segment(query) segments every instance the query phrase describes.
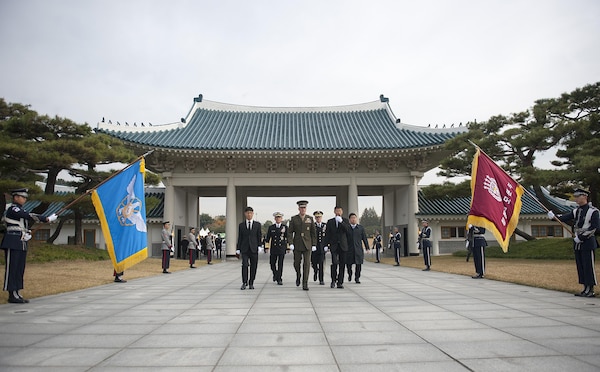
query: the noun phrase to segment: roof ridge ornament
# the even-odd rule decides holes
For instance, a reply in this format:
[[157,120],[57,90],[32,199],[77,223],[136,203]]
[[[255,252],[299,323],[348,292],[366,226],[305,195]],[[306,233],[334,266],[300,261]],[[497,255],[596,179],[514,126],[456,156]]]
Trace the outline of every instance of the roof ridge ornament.
[[386,97],[382,94],[381,93],[380,98],[379,96],[381,102],[384,103],[389,102],[389,98]]

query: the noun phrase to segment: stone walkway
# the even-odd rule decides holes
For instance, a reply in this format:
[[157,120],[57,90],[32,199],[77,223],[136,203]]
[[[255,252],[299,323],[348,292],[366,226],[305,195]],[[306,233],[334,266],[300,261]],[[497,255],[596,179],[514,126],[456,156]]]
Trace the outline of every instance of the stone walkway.
[[582,299],[570,294],[487,280],[474,280],[468,277],[372,263],[363,265],[362,284],[345,283],[345,289],[332,289],[310,281],[310,292],[296,288],[291,256],[287,255],[285,263],[283,287],[273,284],[266,256],[261,258],[254,290],[240,291],[240,263],[235,260],[196,269],[35,299],[25,305],[0,305],[0,371],[146,371],[387,371],[600,371],[600,299]]

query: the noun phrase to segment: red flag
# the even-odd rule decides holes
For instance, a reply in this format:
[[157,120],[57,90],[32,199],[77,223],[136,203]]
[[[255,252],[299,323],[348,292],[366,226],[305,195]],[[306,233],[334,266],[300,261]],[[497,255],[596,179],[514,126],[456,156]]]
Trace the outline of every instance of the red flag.
[[524,192],[523,187],[511,177],[491,159],[478,148],[473,161],[471,184],[472,194],[470,211],[468,216],[467,223],[472,225],[484,227],[492,232],[505,253],[508,251],[509,240],[517,226],[521,207],[521,197]]

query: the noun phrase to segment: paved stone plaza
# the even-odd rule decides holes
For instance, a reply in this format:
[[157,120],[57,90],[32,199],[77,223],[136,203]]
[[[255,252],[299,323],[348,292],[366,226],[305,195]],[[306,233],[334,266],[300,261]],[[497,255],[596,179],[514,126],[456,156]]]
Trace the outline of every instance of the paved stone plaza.
[[138,371],[143,370],[178,371],[445,371],[600,371],[600,299],[582,299],[570,294],[487,280],[474,280],[469,277],[370,263],[363,265],[362,284],[345,283],[345,289],[332,289],[309,281],[310,292],[296,288],[291,256],[287,255],[282,287],[273,283],[265,255],[260,260],[255,290],[240,291],[240,263],[236,260],[190,270],[36,299],[25,305],[0,305],[0,371]]

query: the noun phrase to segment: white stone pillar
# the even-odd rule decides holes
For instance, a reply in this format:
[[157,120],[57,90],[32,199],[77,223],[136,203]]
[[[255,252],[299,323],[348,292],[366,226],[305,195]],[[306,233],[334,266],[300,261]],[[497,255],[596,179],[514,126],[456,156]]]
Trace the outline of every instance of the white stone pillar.
[[351,177],[350,181],[350,185],[348,187],[348,209],[347,214],[351,213],[355,213],[359,218],[360,216],[360,211],[358,211],[358,190],[357,186],[356,179],[355,177]]
[[429,221],[429,226],[431,227],[432,231],[432,255],[435,256],[439,256],[439,245],[441,234],[441,228],[440,221]]
[[236,251],[237,235],[237,205],[236,188],[233,177],[229,177],[227,186],[226,195],[226,253],[225,251],[226,256],[234,256]]
[[418,254],[419,252],[418,248],[416,244],[418,239],[419,223],[415,215],[418,211],[418,183],[419,179],[415,173],[416,172],[411,172],[410,183],[408,187],[408,196],[407,231],[407,238],[409,250],[409,254]]
[[170,221],[172,226],[174,227],[174,223],[175,217],[174,213],[175,199],[174,187],[172,185],[172,176],[170,172],[165,172],[162,176],[163,183],[165,184],[164,206],[163,219],[165,221]]

